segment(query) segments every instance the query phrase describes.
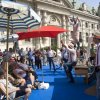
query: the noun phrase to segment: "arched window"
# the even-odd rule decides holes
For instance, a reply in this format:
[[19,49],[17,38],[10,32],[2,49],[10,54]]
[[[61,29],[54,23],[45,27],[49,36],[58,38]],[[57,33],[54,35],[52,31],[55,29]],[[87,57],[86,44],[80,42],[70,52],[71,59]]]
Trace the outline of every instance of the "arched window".
[[52,15],[50,16],[49,25],[57,25],[57,26],[61,25],[61,22],[60,17],[59,19],[56,15]]

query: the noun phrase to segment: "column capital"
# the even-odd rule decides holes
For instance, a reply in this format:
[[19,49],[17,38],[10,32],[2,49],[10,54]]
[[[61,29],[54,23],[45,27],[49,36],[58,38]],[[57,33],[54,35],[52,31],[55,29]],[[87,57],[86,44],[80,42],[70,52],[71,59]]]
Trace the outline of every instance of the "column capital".
[[63,27],[66,28],[66,18],[64,14],[63,17]]
[[45,11],[43,11],[43,23],[46,27],[47,23],[47,12]]

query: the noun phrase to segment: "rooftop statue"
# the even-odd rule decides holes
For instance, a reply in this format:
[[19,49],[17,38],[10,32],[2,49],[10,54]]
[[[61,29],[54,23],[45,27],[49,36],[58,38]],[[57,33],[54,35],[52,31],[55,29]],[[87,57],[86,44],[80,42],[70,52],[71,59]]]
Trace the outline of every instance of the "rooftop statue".
[[96,12],[93,6],[92,9],[92,14],[95,15],[96,13]]
[[82,9],[85,11],[87,11],[87,7],[85,3],[82,3]]
[[97,13],[100,18],[100,1],[99,3],[98,9]]

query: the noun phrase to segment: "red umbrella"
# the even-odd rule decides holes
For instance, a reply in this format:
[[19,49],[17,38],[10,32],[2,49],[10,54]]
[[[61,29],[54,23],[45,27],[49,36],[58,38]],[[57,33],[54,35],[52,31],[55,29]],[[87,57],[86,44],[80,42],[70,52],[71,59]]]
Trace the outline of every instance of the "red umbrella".
[[17,33],[19,36],[19,40],[31,38],[42,37],[49,37],[54,38],[60,33],[64,32],[68,32],[68,30],[66,30],[60,27],[56,26],[43,26],[39,28],[39,29],[28,32],[21,32]]

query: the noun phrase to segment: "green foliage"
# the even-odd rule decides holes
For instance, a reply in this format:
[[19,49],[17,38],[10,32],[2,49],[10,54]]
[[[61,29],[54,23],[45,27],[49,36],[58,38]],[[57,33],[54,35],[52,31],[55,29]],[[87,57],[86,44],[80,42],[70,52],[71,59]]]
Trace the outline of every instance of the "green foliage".
[[52,45],[51,48],[55,51],[57,51],[57,45]]

